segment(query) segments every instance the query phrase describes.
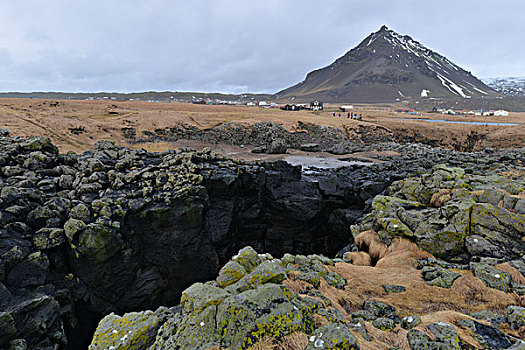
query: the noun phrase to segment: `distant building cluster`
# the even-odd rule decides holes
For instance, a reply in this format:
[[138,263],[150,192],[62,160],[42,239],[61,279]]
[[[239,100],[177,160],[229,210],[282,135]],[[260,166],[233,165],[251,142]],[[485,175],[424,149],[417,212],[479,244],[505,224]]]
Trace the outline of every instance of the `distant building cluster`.
[[437,113],[452,115],[463,115],[486,116],[508,116],[509,112],[505,110],[502,109],[498,110],[488,110],[488,111],[480,109],[478,110],[472,110],[464,112],[455,111],[454,109],[434,108],[433,108],[432,112]]
[[281,107],[282,110],[292,111],[305,110],[319,111],[323,110],[323,102],[316,100],[310,102],[310,104],[287,104]]

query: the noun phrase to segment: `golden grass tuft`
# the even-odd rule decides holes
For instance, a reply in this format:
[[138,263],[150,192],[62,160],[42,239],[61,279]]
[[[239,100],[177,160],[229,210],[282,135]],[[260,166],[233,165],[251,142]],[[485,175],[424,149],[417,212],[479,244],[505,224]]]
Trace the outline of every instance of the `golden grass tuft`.
[[367,251],[370,256],[372,260],[377,261],[384,257],[388,250],[387,245],[380,240],[376,232],[372,230],[361,232],[356,238],[355,236],[355,244],[363,251]]
[[[366,321],[366,328],[372,340],[370,347],[364,346],[361,347],[361,349],[384,349],[397,348],[405,350],[411,350],[406,337],[407,331],[398,326],[390,332],[383,331],[375,327],[370,323]],[[385,344],[389,344],[388,346]]]
[[438,208],[442,206],[450,200],[452,193],[456,190],[452,189],[440,189],[437,193],[433,194],[430,201],[430,206],[436,208]]
[[321,327],[329,323],[329,321],[325,318],[320,315],[316,314],[313,315],[313,320],[316,327],[317,328]]
[[274,340],[273,338],[268,336],[264,336],[255,343],[255,344],[248,348],[248,350],[272,350],[275,348],[274,345]]
[[349,260],[352,264],[360,266],[371,266],[372,264],[372,260],[369,254],[365,252],[348,252],[343,255],[343,259]]
[[377,262],[376,266],[381,267],[403,265],[409,265],[415,267],[417,266],[417,259],[433,257],[431,254],[425,251],[420,248],[414,243],[408,240],[402,238],[396,237],[388,248],[386,254]]
[[305,334],[301,332],[296,332],[284,337],[278,341],[276,345],[275,350],[301,350],[305,349],[309,342],[309,337]]

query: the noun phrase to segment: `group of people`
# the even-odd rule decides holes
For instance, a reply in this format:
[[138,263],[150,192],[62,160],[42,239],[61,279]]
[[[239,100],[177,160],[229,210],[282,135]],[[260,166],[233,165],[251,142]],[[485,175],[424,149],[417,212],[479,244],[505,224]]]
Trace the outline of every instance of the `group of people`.
[[[362,114],[357,115],[357,113],[354,114],[353,112],[348,112],[347,114],[347,118],[349,118],[359,120],[361,121],[362,119]],[[333,117],[336,117],[336,113],[334,111],[333,113]],[[341,112],[340,114],[339,112],[339,118],[343,117],[342,116]],[[344,114],[343,112],[343,116],[344,118]]]

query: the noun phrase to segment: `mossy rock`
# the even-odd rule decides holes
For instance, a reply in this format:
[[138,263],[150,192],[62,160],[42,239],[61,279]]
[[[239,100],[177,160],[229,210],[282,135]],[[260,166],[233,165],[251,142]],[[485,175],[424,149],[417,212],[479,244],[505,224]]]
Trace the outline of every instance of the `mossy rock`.
[[85,222],[89,222],[91,218],[91,213],[89,209],[85,204],[81,203],[80,203],[73,208],[70,213],[70,218],[81,220]]
[[298,331],[309,333],[313,331],[313,322],[310,316],[310,308],[293,298],[292,292],[286,286],[271,284],[266,284],[259,287],[225,299],[218,307],[217,318],[218,331],[222,342],[222,346],[234,349],[245,349],[251,346],[260,338],[264,336],[279,338]]
[[329,323],[346,323],[346,321],[343,315],[338,309],[334,308],[319,308],[315,313],[326,319]]
[[197,312],[187,314],[180,319],[173,322],[168,321],[159,331],[159,335],[156,340],[154,348],[165,349],[206,349],[220,342],[220,337],[217,328],[216,320],[217,316],[217,306],[213,305],[205,308]]
[[378,228],[379,230],[387,232],[389,237],[393,237],[397,236],[406,237],[408,238],[414,236],[413,231],[398,218],[393,218],[389,217],[387,218],[380,218],[377,220]]
[[471,269],[474,275],[480,279],[486,286],[506,292],[511,292],[511,276],[507,273],[496,269],[489,265],[482,263],[471,263]]
[[354,319],[352,319],[352,320],[348,325],[349,328],[358,333],[367,341],[371,340],[370,336],[368,333],[364,319],[358,318]]
[[274,260],[265,261],[255,268],[250,274],[246,276],[246,280],[249,286],[253,288],[259,285],[266,283],[274,283],[278,284],[285,280],[287,276],[285,269]]
[[424,207],[424,205],[417,201],[413,200],[407,200],[391,196],[378,195],[374,199],[372,205],[372,209],[374,210],[374,214],[378,217],[382,217],[390,213],[395,213],[396,210],[400,208],[407,209],[412,209],[417,208]]
[[151,311],[136,313],[135,312],[126,314],[121,317],[114,314],[113,313],[107,316],[99,323],[89,349],[91,350],[114,349],[145,349],[152,345],[155,341],[157,332],[160,326],[159,318]]
[[79,234],[78,243],[75,250],[81,255],[84,255],[97,264],[103,263],[119,252],[124,244],[120,235],[115,228],[106,226],[106,225],[99,223],[92,223],[87,225],[85,229]]
[[407,336],[410,347],[413,350],[460,350],[461,348],[459,338],[453,326],[443,322],[439,322],[428,325],[427,329],[434,335],[434,340],[424,333],[416,329],[413,329],[408,332]]
[[249,246],[241,249],[238,254],[233,257],[232,260],[238,263],[245,268],[247,273],[251,273],[263,260],[253,248]]
[[33,240],[33,244],[39,249],[50,249],[58,246],[66,242],[66,237],[63,229],[55,228],[43,228],[35,233]]
[[86,227],[87,226],[83,221],[76,219],[70,219],[65,223],[64,228],[65,234],[69,242],[72,243],[76,240],[76,235],[83,231]]
[[343,277],[338,274],[334,272],[329,271],[321,276],[327,281],[327,283],[334,287],[339,289],[344,290],[345,286],[346,286],[347,282]]
[[400,285],[383,284],[382,287],[385,291],[387,293],[401,293],[406,291],[406,289],[404,286]]
[[213,286],[209,284],[196,283],[191,286],[182,292],[181,303],[187,313],[198,313],[200,312],[209,306],[214,306],[219,304],[231,294],[221,288]]
[[310,338],[310,341],[305,350],[324,349],[352,350],[356,350],[360,349],[357,338],[352,334],[348,328],[340,324],[327,324],[317,329]]
[[426,283],[432,286],[437,286],[443,288],[451,288],[455,280],[461,276],[460,274],[438,266],[433,267],[429,266],[425,266],[422,270],[423,279],[424,279]]
[[322,255],[312,254],[313,255],[308,255],[307,258],[311,260],[316,260],[320,262],[325,265],[332,266],[334,266],[335,265],[332,259],[329,258]]
[[246,270],[238,262],[234,261],[230,261],[219,271],[219,275],[216,280],[220,287],[224,288],[238,281],[246,275]]
[[372,325],[376,328],[386,332],[391,332],[395,327],[395,323],[392,319],[388,318],[380,317],[372,321]]
[[243,292],[255,288],[260,285],[267,283],[280,283],[287,278],[286,270],[274,260],[268,260],[263,262],[258,266],[249,274],[244,276],[237,282],[226,287],[225,289],[229,292],[234,294]]
[[396,315],[395,308],[387,304],[381,302],[373,301],[369,301],[369,300],[364,302],[363,306],[363,310],[367,311],[371,314],[376,318],[379,317],[383,317],[393,319],[397,316]]
[[507,317],[512,329],[519,329],[524,326],[525,326],[525,308],[517,306],[509,306],[507,309]]
[[411,316],[404,317],[401,321],[401,327],[404,329],[409,330],[421,324],[421,319],[419,316],[415,315],[411,315]]

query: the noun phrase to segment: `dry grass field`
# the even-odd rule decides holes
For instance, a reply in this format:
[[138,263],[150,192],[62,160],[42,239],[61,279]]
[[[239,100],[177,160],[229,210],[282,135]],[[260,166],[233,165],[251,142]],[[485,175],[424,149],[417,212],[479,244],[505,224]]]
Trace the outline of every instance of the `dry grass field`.
[[[424,114],[416,116],[392,112],[395,107],[356,106],[354,113],[362,114],[363,120],[359,121],[346,118],[344,112],[340,118],[337,106],[328,106],[323,112],[301,111],[283,111],[276,109],[241,106],[212,106],[181,103],[155,103],[136,101],[111,101],[105,100],[87,101],[65,100],[9,99],[0,99],[0,128],[8,128],[13,136],[48,136],[58,146],[61,152],[80,152],[90,149],[96,141],[110,139],[121,145],[128,145],[122,133],[122,128],[133,127],[140,136],[142,132],[169,127],[181,122],[203,129],[208,129],[226,122],[234,122],[250,125],[264,120],[282,124],[287,130],[294,131],[299,121],[340,128],[346,130],[356,129],[360,126],[373,124],[381,126],[391,131],[398,140],[406,142],[426,140],[450,148],[467,143],[474,136],[477,140],[474,150],[486,147],[512,147],[525,145],[525,113],[512,113],[507,117],[447,116],[432,114]],[[502,122],[520,124],[517,126],[482,126],[424,122],[420,118],[432,118],[452,120]],[[158,143],[133,145],[153,151],[159,151],[180,146],[182,144]],[[223,151],[237,153],[239,157],[243,157],[242,150],[233,150],[223,145]],[[194,143],[194,147],[202,147],[207,145]]]

